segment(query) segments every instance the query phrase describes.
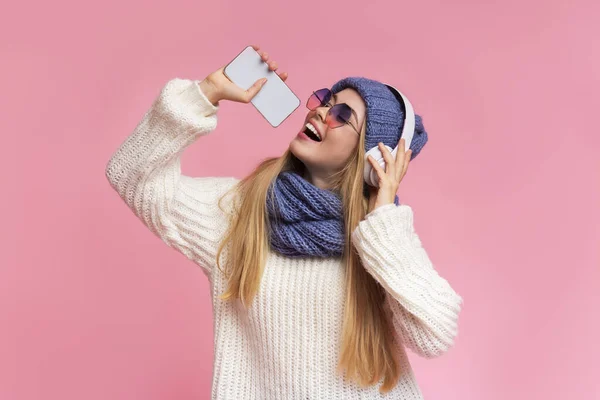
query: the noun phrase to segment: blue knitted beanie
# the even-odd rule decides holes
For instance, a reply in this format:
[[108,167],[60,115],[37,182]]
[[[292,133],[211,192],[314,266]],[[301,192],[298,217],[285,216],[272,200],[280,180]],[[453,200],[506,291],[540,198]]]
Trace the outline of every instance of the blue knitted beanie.
[[[357,91],[366,104],[366,126],[365,151],[377,146],[380,141],[393,149],[398,145],[404,123],[404,112],[401,104],[390,89],[380,82],[364,77],[347,77],[340,80],[333,85],[331,91],[335,93],[347,88],[351,88]],[[411,160],[417,156],[428,140],[427,133],[424,128],[421,117],[415,114],[415,132],[410,147],[412,151]]]

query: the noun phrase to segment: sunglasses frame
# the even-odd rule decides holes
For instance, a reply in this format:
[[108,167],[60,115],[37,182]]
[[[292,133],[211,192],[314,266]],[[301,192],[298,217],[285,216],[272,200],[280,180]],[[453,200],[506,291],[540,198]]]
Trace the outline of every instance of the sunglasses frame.
[[[316,90],[318,91],[327,89],[331,95],[329,101],[323,105],[323,101],[316,95],[316,91],[313,91],[312,94],[308,99],[306,103],[307,108],[312,111],[319,107],[323,107],[330,103],[331,98],[333,98],[333,94],[329,88],[324,88]],[[320,101],[321,105],[314,108],[309,108],[308,104],[310,100],[313,95]],[[326,120],[331,117],[331,111],[334,107],[341,106],[345,106],[352,110],[350,106],[345,103],[340,103],[331,106],[328,110],[326,116]],[[340,125],[336,126],[332,126],[326,122],[329,127],[333,129],[338,128],[345,125],[346,123],[349,124],[357,133],[360,137],[360,131],[348,120],[347,122]],[[332,117],[331,120],[335,120]]]

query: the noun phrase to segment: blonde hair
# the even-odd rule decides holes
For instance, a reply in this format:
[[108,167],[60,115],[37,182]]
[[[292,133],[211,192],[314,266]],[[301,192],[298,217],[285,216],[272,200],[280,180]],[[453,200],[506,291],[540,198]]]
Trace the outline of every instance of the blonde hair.
[[[345,226],[345,243],[342,260],[346,267],[346,296],[341,339],[341,354],[337,370],[338,374],[346,370],[344,378],[353,380],[361,387],[375,385],[384,377],[380,392],[384,394],[396,386],[401,372],[397,356],[399,350],[393,336],[392,322],[383,305],[385,290],[365,269],[351,241],[351,234],[366,214],[368,205],[368,193],[364,192],[363,170],[365,160],[364,141],[364,125],[357,150],[350,158],[343,169],[331,177],[332,189],[341,193]],[[240,299],[243,306],[251,304],[258,290],[269,248],[268,226],[269,222],[266,206],[268,189],[272,181],[283,171],[293,170],[303,176],[306,167],[288,149],[282,156],[265,159],[247,176],[231,189],[239,191],[238,203],[232,215],[228,229],[217,253],[217,267],[222,271],[219,259],[224,247],[229,244],[227,269],[224,273],[228,279],[227,291],[218,297],[224,300]]]

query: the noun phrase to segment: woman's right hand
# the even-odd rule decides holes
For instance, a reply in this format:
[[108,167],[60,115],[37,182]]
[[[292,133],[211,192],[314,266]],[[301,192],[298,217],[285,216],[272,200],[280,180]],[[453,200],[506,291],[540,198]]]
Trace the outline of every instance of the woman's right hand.
[[[244,103],[249,103],[255,95],[259,92],[262,87],[261,80],[257,80],[250,88],[244,90],[235,84],[226,77],[224,72],[225,65],[216,71],[207,76],[204,80],[200,82],[200,86],[203,92],[210,101],[216,106],[220,100],[229,100]],[[275,71],[278,67],[276,61],[269,61],[269,57],[268,53],[259,50],[259,45],[251,45],[259,54],[262,60],[268,64],[270,70]],[[284,82],[288,76],[287,72],[277,73]]]

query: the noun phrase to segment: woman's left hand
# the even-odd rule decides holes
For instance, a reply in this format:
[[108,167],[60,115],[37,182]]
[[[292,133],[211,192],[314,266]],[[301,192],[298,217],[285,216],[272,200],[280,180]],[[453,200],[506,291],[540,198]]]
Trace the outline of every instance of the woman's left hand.
[[401,137],[395,161],[389,150],[380,141],[379,147],[386,163],[385,172],[372,156],[367,158],[375,170],[379,179],[379,187],[369,187],[370,195],[368,213],[381,206],[388,204],[394,203],[395,197],[400,183],[406,174],[409,162],[411,158],[412,150],[405,151],[405,139]]

